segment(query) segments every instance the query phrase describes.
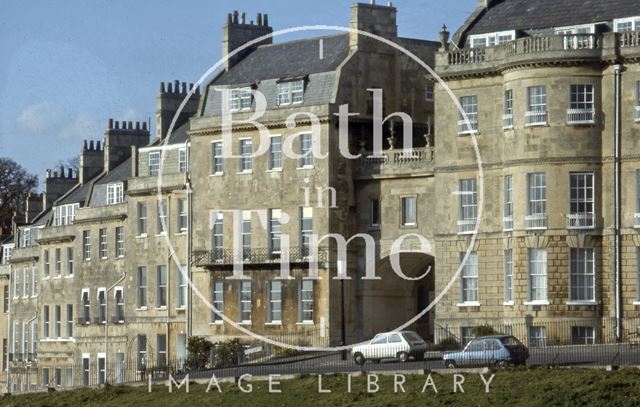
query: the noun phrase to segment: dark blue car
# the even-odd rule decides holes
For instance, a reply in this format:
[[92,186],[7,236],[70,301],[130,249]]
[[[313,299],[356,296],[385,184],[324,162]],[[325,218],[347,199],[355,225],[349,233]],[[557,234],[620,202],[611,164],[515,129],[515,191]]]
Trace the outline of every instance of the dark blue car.
[[443,359],[445,366],[449,368],[462,367],[473,367],[496,366],[502,367],[524,365],[529,356],[529,349],[516,338],[512,336],[502,335],[504,336],[491,336],[476,338],[470,341],[462,351],[456,352],[445,353]]

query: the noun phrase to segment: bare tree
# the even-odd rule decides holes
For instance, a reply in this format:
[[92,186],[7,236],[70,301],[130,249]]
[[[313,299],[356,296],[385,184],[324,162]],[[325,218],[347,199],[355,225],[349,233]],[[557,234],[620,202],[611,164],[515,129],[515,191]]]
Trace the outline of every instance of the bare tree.
[[14,161],[8,158],[0,158],[0,229],[5,231],[10,230],[12,218],[15,212],[20,212],[24,211],[26,198],[29,193],[34,192],[39,183],[36,176],[28,173],[24,168]]
[[80,162],[79,156],[75,156],[66,160],[59,160],[57,163],[55,167],[58,168],[62,167],[66,168],[70,168],[73,169],[74,174],[77,174],[79,170],[79,166]]

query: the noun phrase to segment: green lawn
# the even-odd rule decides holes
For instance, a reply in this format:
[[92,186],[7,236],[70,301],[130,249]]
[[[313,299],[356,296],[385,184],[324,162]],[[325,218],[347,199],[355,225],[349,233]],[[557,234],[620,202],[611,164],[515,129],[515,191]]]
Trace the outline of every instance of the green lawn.
[[[367,393],[367,376],[352,377],[352,393],[347,393],[347,379],[345,375],[323,376],[322,385],[324,389],[330,389],[332,393],[318,394],[318,376],[309,376],[293,380],[282,380],[280,386],[282,394],[268,394],[268,382],[253,382],[253,391],[247,394],[240,391],[236,385],[221,383],[222,395],[214,388],[206,394],[206,385],[191,383],[189,395],[185,393],[183,388],[170,394],[165,386],[154,386],[152,393],[148,393],[146,387],[112,387],[105,389],[80,390],[6,397],[0,398],[0,405],[21,407],[32,406],[169,406],[192,407],[202,405],[249,406],[329,406],[333,407],[350,406],[564,406],[640,406],[640,370],[632,369],[609,372],[599,370],[535,369],[497,371],[491,385],[489,394],[485,394],[485,387],[478,374],[465,373],[464,393],[453,393],[453,375],[432,374],[433,381],[439,392],[435,395],[432,387],[427,387],[426,393],[420,393],[428,376],[407,376],[404,385],[405,393],[394,394],[393,376],[380,376],[380,391],[376,394]],[[489,380],[491,373],[484,376]]]

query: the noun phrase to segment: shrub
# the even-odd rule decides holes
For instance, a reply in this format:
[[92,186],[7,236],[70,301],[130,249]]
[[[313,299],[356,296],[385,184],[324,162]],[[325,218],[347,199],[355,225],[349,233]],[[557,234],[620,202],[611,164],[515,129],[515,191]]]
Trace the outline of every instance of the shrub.
[[461,347],[457,340],[453,337],[448,337],[443,339],[438,343],[437,344],[432,346],[430,350],[435,351],[448,351],[457,350]]
[[206,368],[210,358],[211,352],[215,345],[204,337],[194,336],[189,338],[187,347],[188,351],[188,358],[186,364],[187,370],[202,370]]
[[244,357],[244,348],[238,339],[233,339],[228,341],[216,343],[213,348],[214,352],[215,366],[213,367],[220,368],[234,366],[243,361]]
[[477,326],[472,328],[472,333],[474,337],[491,336],[501,334],[492,327],[488,325],[480,325],[482,326]]

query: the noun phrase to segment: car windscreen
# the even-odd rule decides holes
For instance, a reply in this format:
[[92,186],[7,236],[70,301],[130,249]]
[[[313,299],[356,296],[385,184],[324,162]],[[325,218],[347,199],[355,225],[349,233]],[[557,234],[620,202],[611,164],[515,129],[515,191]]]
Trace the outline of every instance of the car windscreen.
[[514,337],[503,337],[505,338],[501,338],[501,342],[506,346],[516,346],[520,345],[520,342]]
[[413,332],[403,332],[402,335],[408,343],[415,344],[419,344],[424,343],[424,341],[417,333]]

